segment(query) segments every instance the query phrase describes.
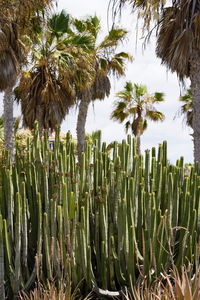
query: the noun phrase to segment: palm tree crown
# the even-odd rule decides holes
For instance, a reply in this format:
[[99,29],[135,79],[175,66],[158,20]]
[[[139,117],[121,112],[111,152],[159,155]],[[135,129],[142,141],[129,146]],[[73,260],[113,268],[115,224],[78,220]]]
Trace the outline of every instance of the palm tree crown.
[[81,38],[80,34],[77,35],[72,25],[72,21],[69,15],[63,11],[59,14],[52,15],[52,18],[45,20],[44,29],[37,36],[34,41],[30,40],[31,52],[30,69],[24,71],[19,84],[16,90],[16,95],[21,104],[24,124],[26,127],[33,128],[35,120],[38,120],[40,128],[53,129],[63,121],[69,109],[75,102],[77,87],[81,91],[91,80],[93,68],[90,62],[92,57],[84,50],[92,42],[88,39]]
[[86,89],[77,94],[80,100],[77,127],[78,145],[78,149],[79,157],[81,156],[81,152],[84,151],[85,126],[88,108],[91,101],[97,100],[103,100],[107,96],[109,96],[111,87],[110,78],[110,74],[118,77],[125,75],[125,64],[128,60],[132,60],[132,56],[126,52],[116,52],[116,49],[119,45],[127,36],[127,31],[122,28],[112,28],[107,35],[102,41],[98,42],[99,38],[100,28],[100,21],[95,15],[94,17],[90,17],[76,24],[82,33],[84,30],[86,35],[88,32],[94,41],[93,48],[89,50],[93,58],[93,64],[95,72],[93,81],[91,85]]
[[[111,115],[111,119],[115,120],[121,123],[125,123],[125,127],[126,133],[130,129],[135,137],[138,138],[142,135],[147,128],[147,120],[156,121],[163,121],[165,117],[163,113],[160,112],[155,109],[154,104],[164,101],[164,97],[163,93],[157,92],[152,96],[147,93],[147,88],[145,85],[133,84],[130,82],[126,82],[124,89],[116,94],[117,100],[114,105],[114,109]],[[140,152],[140,149],[137,150]],[[140,140],[138,143],[140,144]]]

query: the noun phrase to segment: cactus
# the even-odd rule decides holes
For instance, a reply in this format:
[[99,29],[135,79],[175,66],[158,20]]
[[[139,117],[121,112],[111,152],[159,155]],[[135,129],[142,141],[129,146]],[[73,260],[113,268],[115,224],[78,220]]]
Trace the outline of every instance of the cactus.
[[133,287],[138,280],[146,278],[150,284],[162,271],[167,272],[174,264],[179,270],[183,264],[187,265],[192,264],[194,270],[198,268],[199,260],[199,233],[200,212],[199,208],[200,188],[199,169],[195,165],[185,178],[183,159],[178,160],[176,166],[170,165],[167,159],[167,143],[160,144],[157,156],[155,147],[151,152],[147,150],[144,158],[136,153],[136,141],[129,136],[119,145],[116,141],[110,154],[107,150],[106,143],[102,143],[98,140],[92,145],[86,142],[85,151],[82,155],[81,164],[77,164],[76,148],[69,132],[66,136],[66,141],[60,141],[58,127],[56,134],[54,149],[49,148],[47,134],[40,140],[36,124],[33,142],[27,141],[27,152],[22,155],[16,151],[16,163],[12,164],[7,152],[1,169],[0,210],[0,247],[1,283],[4,278],[5,286],[0,285],[0,293],[1,299],[14,299],[19,291],[29,289],[36,280],[44,284],[49,280],[59,285],[60,281],[70,283],[73,289],[82,281],[84,291],[93,289],[105,295],[109,295],[109,290],[123,289],[124,286]]

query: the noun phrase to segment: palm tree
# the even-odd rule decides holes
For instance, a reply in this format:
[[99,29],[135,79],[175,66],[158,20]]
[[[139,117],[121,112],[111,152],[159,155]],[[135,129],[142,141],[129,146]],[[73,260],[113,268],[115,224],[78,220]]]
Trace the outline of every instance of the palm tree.
[[192,94],[192,90],[190,89],[188,89],[186,93],[182,96],[178,100],[184,103],[181,107],[181,115],[182,113],[185,117],[186,123],[189,127],[193,128],[193,111]]
[[5,147],[13,152],[14,145],[13,138],[13,88],[17,80],[20,70],[20,66],[24,61],[25,57],[24,52],[25,48],[22,39],[25,33],[31,32],[33,27],[33,23],[39,20],[39,12],[52,4],[53,0],[35,0],[37,1],[23,0],[20,1],[12,0],[0,2],[0,70],[1,68],[0,77],[0,91],[4,91],[4,96],[3,100],[4,106],[4,125]]
[[125,75],[125,62],[133,58],[126,52],[122,52],[116,53],[116,49],[120,42],[121,42],[125,39],[127,35],[127,31],[121,28],[112,28],[109,32],[107,36],[99,43],[97,43],[101,27],[100,26],[100,20],[96,16],[85,19],[87,20],[80,22],[75,22],[77,29],[81,31],[85,31],[85,34],[89,33],[94,39],[94,45],[92,50],[90,50],[90,53],[93,58],[93,63],[95,71],[94,79],[91,85],[86,89],[81,92],[78,92],[78,98],[80,99],[79,108],[78,118],[77,123],[77,139],[78,143],[77,147],[78,149],[79,161],[81,158],[81,154],[84,150],[85,136],[85,127],[88,109],[90,103],[98,99],[101,100],[105,99],[106,96],[109,96],[111,87],[110,80],[110,76],[111,74],[118,77]]
[[136,137],[137,145],[137,151],[140,155],[140,138],[141,136],[147,128],[147,120],[156,121],[163,121],[165,117],[163,113],[160,112],[155,109],[154,104],[164,101],[163,93],[159,93],[157,92],[152,96],[147,93],[147,88],[145,85],[133,84],[129,81],[130,82],[126,82],[124,89],[116,94],[117,98],[114,109],[111,115],[111,119],[113,119],[121,123],[125,123],[125,128],[126,132],[131,128],[132,134]]
[[61,13],[53,15],[50,19],[45,19],[44,24],[43,31],[39,32],[31,43],[31,58],[30,62],[31,66],[29,70],[24,71],[18,86],[15,91],[16,97],[21,104],[23,117],[23,122],[24,126],[33,129],[36,119],[38,122],[41,134],[43,129],[55,130],[56,126],[61,124],[71,106],[74,105],[76,98],[76,88],[81,92],[89,83],[94,72],[91,62],[91,56],[85,50],[86,45],[90,48],[91,39],[81,35],[77,35],[73,28],[70,16],[63,11]]
[[[156,14],[157,20],[156,24],[157,30],[157,45],[156,52],[157,56],[161,58],[163,64],[165,64],[172,72],[176,72],[181,81],[188,77],[191,81],[192,98],[193,106],[193,126],[192,124],[194,143],[194,160],[200,162],[200,83],[200,5],[199,1],[193,0],[179,0],[167,1],[161,0],[151,1],[118,0],[118,6],[127,3],[131,5],[131,9],[140,11],[143,10],[144,27],[148,29],[150,28],[151,21]],[[111,2],[116,3],[116,1],[111,0]],[[116,5],[114,10],[116,13]]]

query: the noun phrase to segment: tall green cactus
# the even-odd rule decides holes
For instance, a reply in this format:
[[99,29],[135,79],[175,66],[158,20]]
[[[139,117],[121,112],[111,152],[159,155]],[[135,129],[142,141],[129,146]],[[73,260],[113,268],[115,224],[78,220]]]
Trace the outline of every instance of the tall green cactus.
[[[110,154],[105,143],[96,140],[94,146],[86,142],[85,151],[82,155],[81,164],[77,163],[76,149],[70,133],[67,133],[65,141],[61,141],[58,127],[56,134],[54,149],[49,149],[47,133],[41,140],[36,126],[33,142],[27,141],[27,151],[23,153],[16,152],[16,163],[12,165],[7,152],[1,169],[0,210],[0,262],[1,268],[0,275],[6,286],[0,285],[0,295],[2,300],[7,296],[11,299],[15,297],[20,289],[29,289],[36,280],[43,283],[54,280],[58,286],[61,280],[70,284],[74,289],[82,280],[84,291],[94,288],[95,291],[122,289],[124,286],[131,287],[140,279],[147,278],[150,284],[163,270],[167,271],[175,264],[179,269],[184,264],[192,264],[194,269],[198,267],[199,262],[200,210],[199,200],[200,196],[200,174],[197,166],[192,166],[190,172],[185,177],[183,159],[178,160],[176,166],[170,165],[167,159],[167,142],[159,145],[158,155],[155,148],[145,151],[145,157],[138,156],[136,150],[136,141],[129,136],[119,145],[116,141]],[[102,293],[109,295],[108,291]]]

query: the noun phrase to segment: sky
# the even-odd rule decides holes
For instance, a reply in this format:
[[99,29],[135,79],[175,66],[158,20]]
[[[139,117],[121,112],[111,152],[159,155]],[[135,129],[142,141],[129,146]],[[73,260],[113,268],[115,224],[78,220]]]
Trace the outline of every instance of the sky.
[[[180,93],[180,86],[177,79],[176,74],[172,74],[167,70],[165,66],[161,66],[161,62],[155,55],[155,41],[153,37],[144,51],[143,46],[143,40],[139,37],[136,48],[136,23],[134,17],[127,8],[118,24],[129,31],[129,40],[121,46],[121,50],[127,51],[133,55],[134,61],[127,65],[126,76],[119,80],[111,79],[112,87],[110,96],[103,101],[95,101],[94,104],[90,104],[86,126],[86,132],[89,133],[96,130],[102,129],[102,139],[108,143],[114,140],[120,141],[126,137],[123,125],[109,119],[112,111],[116,92],[122,90],[126,81],[131,81],[135,83],[147,85],[148,90],[151,94],[157,91],[165,93],[165,102],[156,106],[156,108],[164,113],[166,117],[164,122],[155,123],[149,121],[147,130],[141,138],[142,148],[142,152],[146,149],[156,146],[164,140],[168,141],[168,155],[169,159],[173,164],[180,156],[184,156],[186,162],[193,162],[193,147],[191,134],[191,130],[183,123],[183,117],[178,116],[181,104],[178,100]],[[108,31],[107,16],[107,11],[109,0],[58,0],[58,10],[64,9],[74,17],[83,17],[96,14],[101,19],[102,29],[102,36],[106,35]],[[75,138],[76,132],[77,110],[71,110],[70,113],[62,124],[62,131],[71,131]],[[20,108],[15,105],[15,115],[20,115]],[[0,102],[0,114],[2,111],[2,102]]]

